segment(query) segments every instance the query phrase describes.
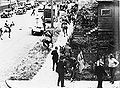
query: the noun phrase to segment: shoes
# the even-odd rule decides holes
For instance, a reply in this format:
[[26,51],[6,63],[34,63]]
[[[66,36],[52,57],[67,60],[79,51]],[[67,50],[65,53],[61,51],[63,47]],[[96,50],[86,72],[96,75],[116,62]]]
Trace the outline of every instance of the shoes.
[[75,81],[73,80],[75,79],[71,79],[71,82]]
[[56,85],[59,86],[59,84]]
[[64,87],[66,86],[62,86],[60,87]]
[[114,81],[110,81],[111,84],[114,84]]
[[111,84],[114,84],[114,81],[112,81]]

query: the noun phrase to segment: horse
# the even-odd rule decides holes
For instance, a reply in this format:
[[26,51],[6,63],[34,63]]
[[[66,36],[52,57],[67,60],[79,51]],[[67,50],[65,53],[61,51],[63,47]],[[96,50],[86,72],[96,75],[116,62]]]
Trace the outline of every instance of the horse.
[[[9,33],[9,39],[10,37],[11,33],[10,35],[11,31],[11,27],[15,25],[13,21],[12,22],[9,26],[6,22],[5,25],[5,26],[3,27],[8,28],[4,30],[4,33]],[[7,29],[8,29],[8,30],[7,31]]]

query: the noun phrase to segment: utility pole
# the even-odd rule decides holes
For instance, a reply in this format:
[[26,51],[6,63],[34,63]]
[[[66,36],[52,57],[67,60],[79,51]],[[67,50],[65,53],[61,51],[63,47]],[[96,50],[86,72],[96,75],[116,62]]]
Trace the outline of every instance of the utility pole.
[[46,30],[45,27],[46,27],[45,20],[45,4],[44,6],[44,14],[43,12],[44,16],[43,20],[44,18],[43,22],[44,21],[43,23],[44,31]]
[[53,14],[53,0],[51,0],[51,28],[54,28],[53,23],[54,23]]

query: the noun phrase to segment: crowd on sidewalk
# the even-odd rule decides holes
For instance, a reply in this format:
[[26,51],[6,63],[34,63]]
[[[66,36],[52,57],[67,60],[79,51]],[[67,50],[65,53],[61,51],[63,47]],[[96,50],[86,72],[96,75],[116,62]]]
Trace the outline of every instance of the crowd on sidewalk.
[[[61,87],[65,87],[64,82],[65,73],[66,74],[67,74],[71,73],[70,78],[71,76],[71,82],[75,80],[76,74],[77,70],[76,72],[77,69],[79,73],[82,73],[83,69],[91,66],[91,65],[85,62],[84,57],[82,51],[79,52],[81,53],[79,53],[77,58],[73,57],[73,55],[70,45],[69,47],[69,43],[65,43],[67,44],[64,46],[60,46],[60,54],[59,56],[57,52],[58,48],[59,47],[55,47],[55,51],[54,49],[51,54],[54,56],[52,57],[53,63],[53,71],[55,71],[55,63],[56,65],[56,72],[58,73],[58,77],[57,86],[59,86],[60,81],[61,83]],[[97,61],[96,61],[94,65],[95,65],[94,68],[94,73],[97,79],[98,83],[98,84],[97,88],[104,88],[102,87],[102,83],[103,81],[105,76],[110,76],[110,83],[113,84],[114,84],[115,76],[115,70],[119,63],[116,59],[115,55],[111,54],[109,55],[108,56],[107,62],[108,61],[109,74],[105,71],[104,66],[105,65],[104,58],[106,56],[102,56],[102,57],[98,55]],[[76,22],[75,19],[77,11],[77,4],[74,5],[71,9],[67,9],[67,5],[66,3],[62,3],[62,5],[60,5],[60,11],[59,9],[58,13],[58,17],[59,15],[62,16],[60,17],[61,21],[61,27],[64,34],[64,37],[67,36],[67,30],[69,30],[67,25],[68,25],[72,22],[73,22],[73,26],[74,26]],[[61,8],[66,14],[67,15],[61,15],[60,14],[60,12]],[[69,68],[70,66],[70,70]]]
[[[61,81],[61,87],[65,87],[64,82],[65,73],[66,75],[68,72],[68,65],[71,64],[71,82],[74,81],[76,73],[76,69],[80,71],[79,72],[83,70],[84,66],[84,58],[82,58],[82,52],[79,53],[81,54],[79,54],[77,59],[73,58],[75,57],[70,58],[69,56],[69,58],[67,57],[60,51],[60,55],[58,54],[59,50],[58,52],[58,47],[54,47],[56,48],[52,51],[51,55],[52,54],[53,65],[52,69],[58,73],[58,78],[57,85],[58,87]],[[97,88],[104,88],[102,87],[102,83],[103,81],[105,76],[108,76],[108,74],[105,70],[104,68],[104,64],[103,57],[100,58],[99,56],[98,59],[95,63],[96,65],[95,70],[95,74],[97,78],[98,84]],[[110,54],[108,58],[108,65],[110,73],[110,83],[113,84],[114,84],[115,78],[115,70],[119,63],[115,58],[113,54]],[[68,61],[72,61],[70,62],[68,64]]]
[[[92,67],[90,68],[94,70],[94,74],[98,81],[97,88],[103,88],[102,84],[104,80],[105,77],[108,76],[110,77],[110,80],[109,80],[111,84],[114,84],[115,78],[115,73],[116,69],[118,66],[119,62],[117,60],[115,55],[113,54],[109,54],[107,58],[107,62],[108,71],[110,72],[106,72],[104,67],[106,63],[105,63],[104,59],[105,57],[104,55],[100,56],[98,55],[97,59],[94,64],[85,62],[85,61],[82,49],[77,56],[77,58],[74,57],[73,52],[69,44],[69,39],[65,46],[54,47],[56,48],[51,52],[53,64],[52,70],[58,73],[58,79],[56,83],[57,87],[58,85],[59,87],[61,82],[61,87],[65,87],[66,86],[64,82],[66,74],[69,75],[70,75],[70,80],[71,82],[75,81],[77,73],[83,74],[82,73],[85,68]],[[64,35],[64,37],[68,36],[68,31],[70,30],[68,26],[69,26],[72,21],[74,27],[75,23],[76,25],[76,19],[78,8],[78,4],[76,3],[70,8],[68,8],[68,5],[72,2],[68,2],[69,1],[65,2],[61,3],[63,4],[58,5],[59,8],[57,17],[60,18],[61,28]],[[51,43],[53,47],[53,43],[52,39],[53,35],[52,32],[48,31],[45,31],[44,34],[45,37],[46,35],[46,39],[42,40],[44,46],[49,50],[50,49],[50,45]],[[32,13],[31,15],[34,15],[34,9]],[[60,14],[63,12],[65,14]],[[60,53],[60,54],[58,53],[59,51]]]

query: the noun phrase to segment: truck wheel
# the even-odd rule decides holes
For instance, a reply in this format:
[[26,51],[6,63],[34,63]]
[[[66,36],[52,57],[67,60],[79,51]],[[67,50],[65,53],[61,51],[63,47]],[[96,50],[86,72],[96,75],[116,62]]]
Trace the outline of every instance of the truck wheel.
[[34,35],[34,31],[32,30],[31,29],[31,34]]

